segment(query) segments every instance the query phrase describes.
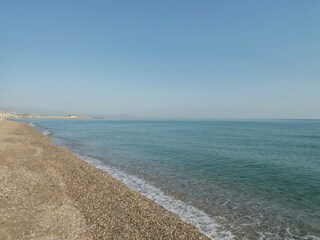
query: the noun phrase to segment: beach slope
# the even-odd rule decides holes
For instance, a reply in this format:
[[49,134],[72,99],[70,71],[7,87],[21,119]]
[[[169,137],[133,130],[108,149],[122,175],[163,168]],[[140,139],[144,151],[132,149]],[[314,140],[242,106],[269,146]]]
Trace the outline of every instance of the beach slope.
[[0,124],[0,233],[1,239],[208,239],[193,226],[184,222],[177,216],[136,192],[130,189],[104,172],[92,166],[78,158],[67,149],[51,144],[50,138],[42,135],[24,123],[2,120]]

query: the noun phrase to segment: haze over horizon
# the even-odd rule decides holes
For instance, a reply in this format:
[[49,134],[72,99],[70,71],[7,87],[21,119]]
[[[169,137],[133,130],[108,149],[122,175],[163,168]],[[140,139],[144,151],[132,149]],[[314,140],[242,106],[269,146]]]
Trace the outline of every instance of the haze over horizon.
[[125,114],[140,118],[290,118],[320,118],[320,27],[320,1],[313,0],[307,1],[201,1],[105,1],[50,1],[0,1],[0,106],[14,110],[58,114],[80,113],[99,115],[116,115]]

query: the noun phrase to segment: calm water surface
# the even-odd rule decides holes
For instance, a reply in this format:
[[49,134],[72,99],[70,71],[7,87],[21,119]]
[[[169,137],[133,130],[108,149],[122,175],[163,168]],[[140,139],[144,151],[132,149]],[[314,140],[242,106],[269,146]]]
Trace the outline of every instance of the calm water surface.
[[117,121],[95,120],[39,120],[32,120],[40,130],[47,134],[51,133],[55,143],[64,145],[80,155],[97,159],[104,164],[132,176],[135,176],[156,187],[166,194],[202,210],[218,223],[217,232],[230,231],[235,239],[320,239],[320,121],[286,120],[262,121]]

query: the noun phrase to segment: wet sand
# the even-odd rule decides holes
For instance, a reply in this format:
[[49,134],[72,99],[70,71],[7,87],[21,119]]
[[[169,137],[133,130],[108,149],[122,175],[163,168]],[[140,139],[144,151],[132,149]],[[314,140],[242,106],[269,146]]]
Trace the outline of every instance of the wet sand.
[[67,149],[51,144],[50,138],[43,135],[34,130],[25,123],[21,123],[4,120],[0,122],[0,239],[208,239],[193,226],[184,222],[177,216],[138,193],[130,189],[104,172],[90,165],[77,157]]

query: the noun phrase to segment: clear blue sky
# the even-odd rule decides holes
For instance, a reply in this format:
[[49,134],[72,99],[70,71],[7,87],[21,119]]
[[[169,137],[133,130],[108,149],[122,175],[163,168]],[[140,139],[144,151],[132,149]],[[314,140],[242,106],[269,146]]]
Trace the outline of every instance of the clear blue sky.
[[199,1],[85,1],[1,0],[0,5],[0,107],[29,111],[43,111],[49,113],[80,113],[113,115],[128,114],[137,117],[166,118],[320,118],[320,0],[228,1],[223,0]]

